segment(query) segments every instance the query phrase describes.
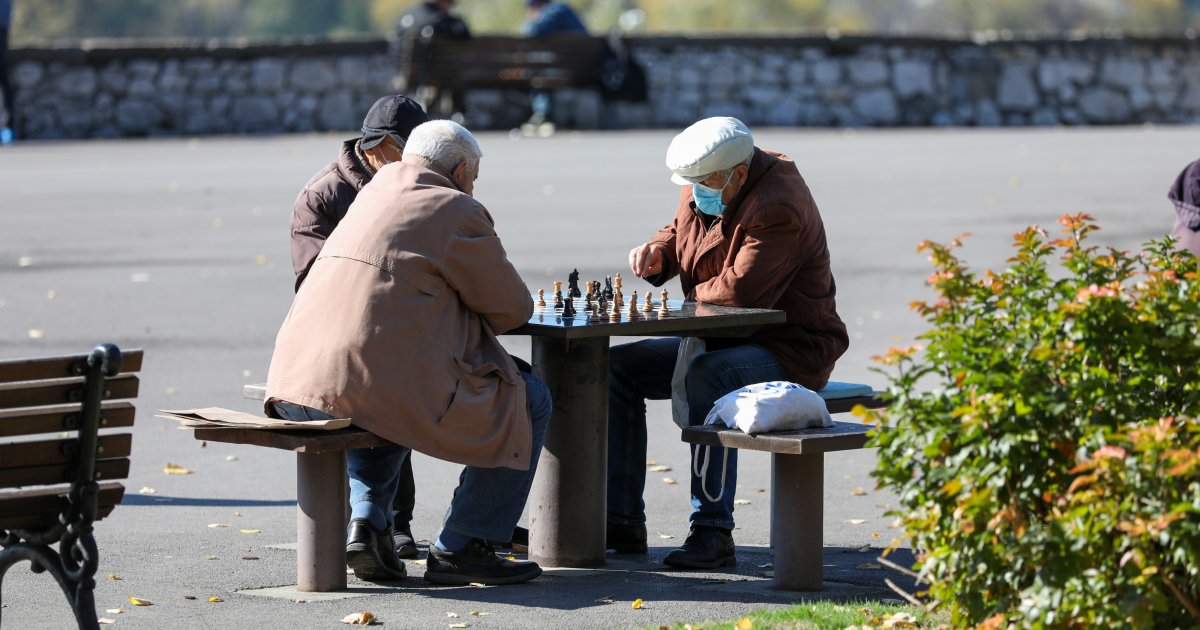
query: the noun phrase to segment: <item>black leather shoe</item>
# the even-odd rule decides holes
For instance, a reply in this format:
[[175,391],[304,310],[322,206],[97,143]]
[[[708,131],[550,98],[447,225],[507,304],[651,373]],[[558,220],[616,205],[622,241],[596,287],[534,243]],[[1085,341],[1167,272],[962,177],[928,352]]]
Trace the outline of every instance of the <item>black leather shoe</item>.
[[529,541],[529,534],[528,529],[519,526],[515,526],[510,540],[504,541],[498,541],[488,540],[487,543],[494,547],[499,547],[503,548],[514,549],[514,545],[528,548]]
[[418,555],[418,550],[412,534],[410,526],[406,525],[402,528],[395,529],[393,537],[394,549],[397,557],[403,559],[416,558]]
[[542,573],[541,567],[534,562],[505,560],[496,555],[491,546],[481,539],[474,539],[461,550],[454,552],[443,551],[435,545],[431,545],[427,559],[425,577],[427,581],[438,584],[463,585],[474,583],[489,585],[515,584],[531,580]]
[[644,554],[648,552],[647,541],[647,531],[644,524],[636,525],[629,525],[610,522],[606,522],[606,549],[612,549],[618,554]]
[[664,558],[664,563],[677,568],[700,569],[708,569],[736,565],[735,546],[730,530],[721,528],[704,526],[693,526],[682,547],[671,552]]
[[396,557],[393,547],[393,531],[391,527],[382,532],[375,530],[367,519],[357,518],[349,522],[346,550],[346,563],[358,578],[369,581],[387,581],[404,579],[407,575],[404,563]]

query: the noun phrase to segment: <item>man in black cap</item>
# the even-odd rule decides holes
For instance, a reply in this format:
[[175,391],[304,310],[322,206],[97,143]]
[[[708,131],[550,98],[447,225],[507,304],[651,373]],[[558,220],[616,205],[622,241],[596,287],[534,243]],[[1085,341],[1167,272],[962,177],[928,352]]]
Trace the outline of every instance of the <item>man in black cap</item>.
[[[343,218],[359,192],[382,166],[400,161],[411,130],[429,119],[419,104],[404,96],[394,95],[381,98],[371,107],[364,120],[361,137],[343,141],[338,158],[313,176],[301,191],[294,204],[291,226],[291,247],[295,275],[295,290],[299,290],[328,237]],[[415,503],[415,485],[410,458],[405,458],[395,502],[395,544],[397,555],[402,558],[416,557],[417,551],[410,524]]]

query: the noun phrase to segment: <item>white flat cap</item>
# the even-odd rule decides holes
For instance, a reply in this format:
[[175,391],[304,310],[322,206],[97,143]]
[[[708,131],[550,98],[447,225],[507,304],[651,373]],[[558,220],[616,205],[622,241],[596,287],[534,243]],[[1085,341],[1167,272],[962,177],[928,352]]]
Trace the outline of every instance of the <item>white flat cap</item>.
[[698,121],[679,134],[672,141],[666,153],[666,165],[673,173],[671,180],[678,185],[691,185],[714,172],[730,168],[744,162],[753,154],[754,146],[753,138],[747,126],[738,119],[730,117],[713,117]]

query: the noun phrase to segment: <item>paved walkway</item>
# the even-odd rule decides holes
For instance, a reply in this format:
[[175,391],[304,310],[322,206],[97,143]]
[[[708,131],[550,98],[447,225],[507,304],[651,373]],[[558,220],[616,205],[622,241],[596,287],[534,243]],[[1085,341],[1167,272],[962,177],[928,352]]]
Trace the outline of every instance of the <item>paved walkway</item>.
[[[391,628],[438,628],[466,622],[474,628],[605,628],[667,624],[674,621],[735,618],[754,608],[783,606],[812,597],[889,597],[883,578],[896,575],[871,566],[879,549],[895,535],[884,513],[894,498],[873,489],[873,452],[831,454],[826,461],[826,592],[803,597],[769,590],[768,508],[769,456],[750,452],[741,457],[737,539],[740,563],[735,571],[706,573],[664,571],[658,561],[687,534],[687,449],[678,441],[665,404],[651,404],[651,459],[674,470],[650,475],[647,499],[652,552],[643,562],[621,558],[601,572],[553,571],[530,585],[481,589],[433,587],[416,578],[394,588],[357,585],[349,599],[295,601],[252,595],[248,591],[294,583],[294,551],[276,546],[294,542],[294,462],[287,453],[217,444],[203,445],[152,414],[155,409],[213,405],[254,410],[240,395],[242,383],[263,381],[276,330],[293,295],[287,228],[292,199],[308,177],[334,156],[338,136],[299,136],[271,138],[20,144],[0,154],[0,358],[83,351],[102,340],[147,350],[128,498],[97,530],[102,559],[96,596],[99,613],[126,628],[337,627],[345,614],[370,609]],[[881,386],[882,378],[868,371],[870,357],[922,330],[906,305],[923,294],[928,265],[915,251],[916,242],[974,232],[966,250],[975,269],[1003,264],[1011,234],[1031,222],[1049,227],[1062,212],[1091,211],[1106,229],[1097,238],[1125,248],[1168,231],[1172,222],[1166,187],[1200,144],[1200,128],[1132,128],[1099,130],[913,131],[759,131],[757,144],[795,156],[823,212],[839,288],[839,308],[853,341],[834,376]],[[628,250],[669,220],[677,192],[661,163],[670,131],[562,135],[546,140],[513,140],[500,133],[480,136],[485,155],[477,191],[531,289],[546,288],[577,266],[585,278],[623,271]],[[49,577],[18,568],[5,580],[3,619],[13,628],[69,627],[69,612]],[[416,535],[433,537],[457,476],[457,468],[419,455]],[[195,470],[191,476],[165,476],[167,461]],[[513,352],[528,357],[528,340],[508,339]],[[130,595],[156,603],[143,609],[129,605]],[[648,602],[642,611],[629,606],[638,597]]]

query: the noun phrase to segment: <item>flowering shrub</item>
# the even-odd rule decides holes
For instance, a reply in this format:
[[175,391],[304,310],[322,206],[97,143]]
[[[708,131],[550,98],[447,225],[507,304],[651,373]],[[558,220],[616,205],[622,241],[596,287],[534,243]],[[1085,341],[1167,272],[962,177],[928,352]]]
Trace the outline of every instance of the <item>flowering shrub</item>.
[[1126,627],[1187,628],[1200,626],[1200,426],[1194,418],[1200,410],[1200,282],[1196,259],[1167,240],[1150,242],[1140,254],[1084,245],[1089,233],[1099,229],[1088,215],[1063,216],[1063,237],[1053,240],[1039,227],[1015,234],[1016,252],[1006,270],[975,275],[955,254],[960,238],[948,244],[922,243],[935,269],[929,279],[938,299],[912,305],[932,326],[921,338],[925,345],[893,350],[878,358],[889,381],[889,409],[859,412],[867,422],[893,426],[874,433],[873,444],[879,448],[876,481],[898,493],[900,508],[892,512],[913,544],[930,599],[950,608],[955,624],[989,627]]

